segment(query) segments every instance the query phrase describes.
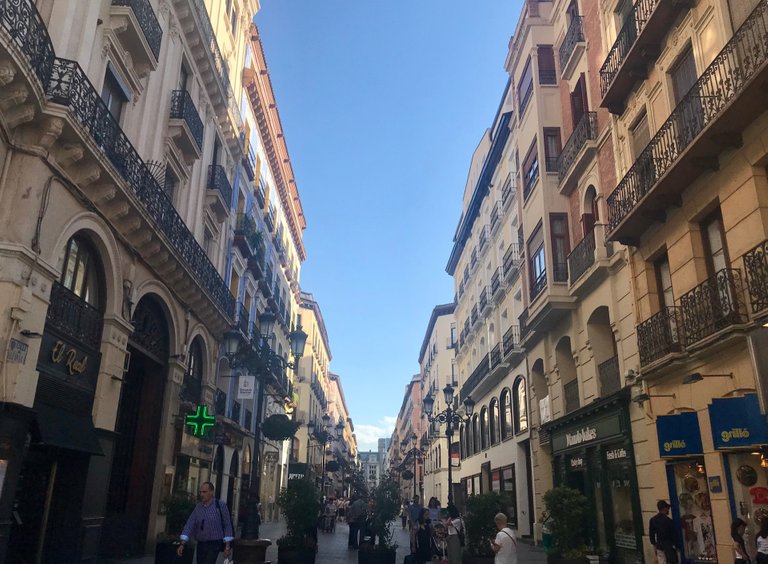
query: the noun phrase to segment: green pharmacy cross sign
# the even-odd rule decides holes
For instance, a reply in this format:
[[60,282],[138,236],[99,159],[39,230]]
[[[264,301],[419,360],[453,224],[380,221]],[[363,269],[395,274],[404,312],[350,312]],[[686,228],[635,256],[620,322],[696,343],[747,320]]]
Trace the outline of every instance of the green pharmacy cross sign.
[[208,409],[207,405],[198,405],[195,413],[190,413],[185,416],[185,424],[193,427],[192,435],[201,437],[205,435],[207,426],[213,428],[215,421],[215,416],[208,414]]

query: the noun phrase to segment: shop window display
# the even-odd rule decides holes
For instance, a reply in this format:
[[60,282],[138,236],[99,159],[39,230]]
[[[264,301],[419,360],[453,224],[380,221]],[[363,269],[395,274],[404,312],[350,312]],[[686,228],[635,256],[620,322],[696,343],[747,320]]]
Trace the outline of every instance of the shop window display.
[[608,469],[608,481],[611,492],[610,496],[612,517],[613,539],[620,562],[635,562],[638,555],[638,548],[632,511],[632,497],[633,493],[631,476],[633,468],[627,459],[626,449],[622,447],[607,449]]
[[746,452],[742,453],[727,454],[727,463],[730,481],[733,489],[733,501],[737,517],[742,519],[748,524],[744,537],[746,545],[750,551],[755,543],[755,536],[760,527],[760,522],[768,518],[768,471],[761,466],[761,454],[757,452]]
[[692,562],[717,562],[714,532],[709,494],[705,469],[702,461],[675,463],[672,467],[677,499],[675,500],[679,514],[679,521],[682,531],[683,549],[686,559]]

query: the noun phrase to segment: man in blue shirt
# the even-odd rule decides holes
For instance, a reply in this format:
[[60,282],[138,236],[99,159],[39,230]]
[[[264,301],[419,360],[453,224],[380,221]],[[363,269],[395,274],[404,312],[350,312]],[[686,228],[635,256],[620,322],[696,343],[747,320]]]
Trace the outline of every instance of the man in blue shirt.
[[180,536],[182,543],[177,550],[177,555],[181,557],[187,542],[193,537],[197,540],[197,564],[216,564],[219,553],[223,550],[225,557],[229,557],[231,553],[231,546],[234,536],[230,512],[226,504],[218,499],[214,499],[214,485],[209,482],[204,482],[199,489],[200,502],[196,505],[188,519]]
[[410,541],[412,553],[416,545],[416,532],[419,528],[419,518],[421,515],[423,507],[420,503],[420,499],[418,495],[413,495],[413,501],[408,508],[408,514],[410,526]]

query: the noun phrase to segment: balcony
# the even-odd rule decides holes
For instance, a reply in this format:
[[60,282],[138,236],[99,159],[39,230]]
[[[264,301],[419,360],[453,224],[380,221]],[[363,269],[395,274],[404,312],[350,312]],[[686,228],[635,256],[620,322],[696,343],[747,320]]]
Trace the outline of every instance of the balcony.
[[473,269],[477,266],[478,262],[478,255],[477,248],[473,248],[471,252],[470,263],[470,268]]
[[680,297],[680,307],[683,322],[682,329],[683,339],[687,348],[696,343],[720,331],[736,325],[747,323],[746,310],[743,300],[741,274],[738,269],[722,269],[714,275]]
[[272,296],[273,273],[271,265],[267,263],[265,271],[265,277],[259,280],[259,286],[264,296],[268,298]]
[[254,181],[255,176],[256,156],[254,152],[252,147],[249,145],[244,148],[242,160],[242,164],[249,181]]
[[248,213],[239,213],[237,219],[233,241],[234,245],[239,249],[244,258],[249,259],[259,252],[263,253],[263,242],[255,222]]
[[200,158],[202,152],[204,125],[187,90],[173,90],[171,98],[171,106],[169,120],[169,134],[181,152],[188,165],[195,160]]
[[238,423],[240,422],[241,414],[241,404],[237,401],[233,401],[230,417],[231,420]]
[[517,276],[519,273],[521,259],[519,250],[520,246],[516,243],[509,244],[509,246],[503,258],[503,271],[505,279],[511,279]]
[[501,204],[497,202],[493,207],[490,214],[490,229],[492,233],[495,233],[497,228],[501,225]]
[[238,301],[237,308],[237,317],[236,321],[238,328],[244,337],[248,338],[249,330],[249,313],[244,303]]
[[600,70],[600,76],[602,99],[601,106],[618,115],[623,114],[625,101],[636,81],[647,78],[647,66],[656,59],[660,51],[660,47],[667,33],[671,28],[680,9],[691,7],[693,0],[636,0],[605,61]]
[[260,178],[260,181],[254,185],[254,195],[261,209],[263,209],[266,199],[266,195],[264,183]]
[[520,328],[516,325],[512,325],[505,333],[503,337],[503,353],[506,358],[514,353],[522,355],[522,350],[520,346]]
[[480,314],[485,314],[490,312],[492,308],[488,298],[488,292],[487,287],[483,287],[480,293],[479,298],[479,308]]
[[605,397],[621,390],[621,381],[618,356],[614,356],[609,359],[599,364],[598,365],[598,373],[600,389],[600,396]]
[[546,172],[551,173],[558,173],[558,157],[546,156],[545,159],[545,168]]
[[252,431],[253,417],[252,411],[250,409],[246,408],[245,410],[244,425],[243,425],[247,430]]
[[561,71],[561,75],[564,80],[570,80],[573,71],[579,58],[584,51],[586,46],[583,30],[582,22],[583,16],[573,16],[564,39],[559,49],[559,58]]
[[684,97],[641,154],[614,191],[608,196],[610,239],[635,244],[649,225],[649,217],[660,221],[665,218],[665,208],[672,204],[679,205],[681,194],[699,176],[707,170],[718,167],[718,153],[728,147],[741,146],[740,132],[747,128],[750,122],[764,111],[765,94],[761,86],[767,76],[768,48],[764,39],[768,31],[768,2],[761,2]]
[[487,245],[488,241],[488,226],[482,226],[479,234],[478,249],[479,254],[482,254],[484,250],[486,250]]
[[275,210],[272,204],[270,202],[267,212],[264,217],[265,224],[266,224],[270,233],[273,233],[275,228]]
[[490,356],[490,370],[492,371],[501,364],[503,356],[502,351],[502,343],[497,343],[491,351]]
[[751,310],[753,314],[762,314],[768,307],[768,240],[765,240],[745,254],[743,259],[747,282]]
[[512,201],[516,190],[515,191],[516,178],[510,175],[507,180],[502,191],[502,207],[506,210],[508,206]]
[[579,177],[595,154],[597,149],[597,117],[596,112],[587,112],[581,118],[571,134],[557,160],[557,168],[561,194],[568,195],[576,185]]
[[472,327],[473,326],[479,321],[479,320],[477,303],[473,305],[471,311],[471,317],[470,315]]
[[494,271],[491,280],[490,284],[491,296],[498,301],[498,300],[504,296],[504,287],[502,284],[501,268],[497,267]]
[[568,256],[568,264],[570,275],[570,284],[573,285],[595,262],[595,252],[596,248],[595,239],[595,231],[593,230],[585,236],[576,246]]
[[213,210],[218,216],[225,216],[229,211],[232,199],[232,189],[223,166],[218,165],[209,165],[208,172],[206,200]]
[[463,297],[464,293],[464,283],[462,280],[459,284],[458,291],[458,298],[459,298]]
[[645,366],[658,361],[672,354],[681,352],[683,348],[683,342],[680,330],[682,325],[682,317],[680,308],[672,305],[664,308],[659,312],[637,326],[637,333],[639,353],[641,366]]
[[74,293],[58,282],[53,282],[51,289],[50,300],[46,316],[46,329],[53,328],[63,336],[67,337],[90,348],[95,354],[99,354],[101,347],[103,320],[103,313],[89,304]]
[[130,55],[138,75],[142,76],[156,69],[158,64],[161,42],[163,33],[149,0],[111,0],[110,17],[110,26],[115,32],[123,47]]
[[478,364],[461,388],[460,393],[461,402],[462,401],[471,395],[471,394],[485,377],[489,374],[489,355],[487,354],[483,356]]
[[202,382],[201,378],[193,377],[195,376],[189,372],[185,372],[180,394],[180,399],[185,402],[193,404],[197,404],[201,402],[202,394]]

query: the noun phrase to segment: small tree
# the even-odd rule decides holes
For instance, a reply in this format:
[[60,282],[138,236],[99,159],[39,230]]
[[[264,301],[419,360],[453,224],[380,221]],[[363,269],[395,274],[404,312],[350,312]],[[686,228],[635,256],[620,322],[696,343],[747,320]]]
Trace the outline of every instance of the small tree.
[[284,515],[287,530],[286,535],[279,540],[279,544],[287,546],[306,546],[307,537],[316,527],[321,505],[318,491],[312,482],[307,478],[290,480],[287,487],[282,490],[278,498],[278,503]]
[[577,558],[583,556],[585,544],[584,537],[584,521],[588,508],[588,499],[577,490],[566,487],[556,487],[546,492],[544,496],[544,502],[549,518],[549,525],[553,535],[555,552],[565,558]]
[[399,484],[390,474],[384,474],[377,485],[370,493],[370,499],[373,505],[369,518],[370,528],[378,540],[378,546],[384,548],[397,548],[392,543],[392,523],[399,513],[401,506]]
[[195,507],[196,503],[194,496],[182,491],[178,491],[163,500],[166,511],[166,532],[171,538],[176,538],[180,535],[187,520]]
[[507,503],[503,496],[495,492],[488,492],[482,494],[470,496],[466,501],[466,513],[464,520],[466,531],[466,547],[469,554],[476,556],[494,556],[488,540],[495,538],[497,532],[494,519],[497,514],[505,511]]

